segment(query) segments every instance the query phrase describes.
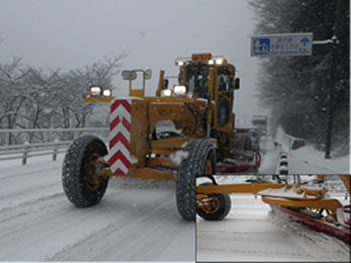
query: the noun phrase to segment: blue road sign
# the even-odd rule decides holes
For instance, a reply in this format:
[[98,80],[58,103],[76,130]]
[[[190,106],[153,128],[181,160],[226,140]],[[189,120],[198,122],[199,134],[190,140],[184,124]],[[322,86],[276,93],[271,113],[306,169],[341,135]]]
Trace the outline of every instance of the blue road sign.
[[269,54],[270,50],[270,39],[268,38],[258,38],[254,40],[254,52],[257,54],[261,55],[265,55]]
[[308,56],[312,55],[313,33],[295,33],[293,34],[279,34],[261,35],[251,36],[251,56]]

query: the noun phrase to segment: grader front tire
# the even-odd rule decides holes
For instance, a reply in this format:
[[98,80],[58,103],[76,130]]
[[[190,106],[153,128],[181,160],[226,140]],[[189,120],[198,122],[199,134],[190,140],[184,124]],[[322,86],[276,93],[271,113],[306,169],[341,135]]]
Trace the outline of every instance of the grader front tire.
[[104,196],[108,183],[109,177],[97,177],[95,172],[95,162],[98,157],[101,157],[107,154],[107,150],[105,144],[98,138],[94,136],[84,136],[74,141],[67,151],[63,162],[62,177],[63,189],[69,201],[77,207],[83,208],[92,206],[98,204]]
[[[207,194],[206,200],[199,201],[200,204],[201,202],[201,206],[198,205],[196,209],[197,214],[201,217],[206,220],[212,221],[217,220],[223,220],[228,214],[231,208],[231,200],[229,195],[227,194],[215,193],[217,194]],[[200,184],[203,185],[213,185],[210,183],[203,183],[205,184]]]
[[197,139],[195,139],[188,142],[184,150],[189,154],[185,159],[183,159],[178,169],[176,184],[176,199],[178,211],[182,218],[188,221],[194,221],[196,213],[196,199],[195,201],[196,193],[196,177],[205,175],[208,165],[211,164],[211,173],[213,173],[215,169],[216,156],[215,155],[215,148],[209,141]]

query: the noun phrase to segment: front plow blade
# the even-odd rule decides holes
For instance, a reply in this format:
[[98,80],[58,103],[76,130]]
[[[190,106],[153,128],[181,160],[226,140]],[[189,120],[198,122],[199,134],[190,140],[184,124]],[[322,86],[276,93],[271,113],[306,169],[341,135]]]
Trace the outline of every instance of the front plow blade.
[[351,236],[350,233],[350,229],[347,229],[342,227],[338,227],[329,223],[316,219],[310,217],[287,208],[276,206],[271,205],[272,210],[275,212],[281,212],[288,216],[289,219],[293,221],[307,226],[315,231],[320,232],[322,232],[328,235],[336,238],[343,241],[349,245],[350,245]]

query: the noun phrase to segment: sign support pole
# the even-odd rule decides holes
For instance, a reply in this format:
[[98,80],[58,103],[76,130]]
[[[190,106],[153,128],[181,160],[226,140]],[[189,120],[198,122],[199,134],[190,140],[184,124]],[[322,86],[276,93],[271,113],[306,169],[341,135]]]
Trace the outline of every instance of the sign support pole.
[[341,5],[341,1],[337,0],[335,16],[336,16],[336,20],[334,26],[334,35],[332,38],[332,47],[331,80],[331,85],[329,85],[328,111],[327,116],[327,125],[326,144],[325,159],[331,159],[331,142],[332,132],[334,113],[334,97],[335,86],[337,85],[336,74],[336,64],[337,48],[337,44],[339,44],[339,42],[337,36],[339,32],[340,16],[342,6]]
[[333,36],[332,40],[333,40],[332,48],[331,79],[329,87],[328,102],[327,122],[326,143],[325,155],[325,159],[331,159],[330,150],[331,152],[331,144],[332,130],[334,114],[334,93],[336,82],[336,56],[337,40],[336,36]]

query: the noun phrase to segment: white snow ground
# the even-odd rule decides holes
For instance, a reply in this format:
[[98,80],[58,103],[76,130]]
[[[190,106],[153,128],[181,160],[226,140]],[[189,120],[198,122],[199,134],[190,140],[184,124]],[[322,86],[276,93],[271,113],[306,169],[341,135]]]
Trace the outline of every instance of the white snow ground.
[[264,136],[261,139],[260,143],[262,162],[261,160],[261,165],[259,168],[259,174],[273,174],[278,173],[277,168],[279,160],[279,153],[278,149],[275,149],[273,142],[271,138],[272,137]]
[[288,154],[288,166],[290,174],[307,174],[307,170],[309,174],[319,173],[324,174],[350,174],[350,157],[346,156],[338,158],[328,159],[324,159],[324,153],[316,151],[311,145],[308,145],[299,149],[290,151]]
[[289,174],[350,174],[350,156],[344,156],[339,158],[325,159],[324,157],[324,153],[316,150],[310,145],[307,145],[296,150],[290,150],[288,145],[289,141],[283,136],[287,136],[281,130],[277,140],[282,145],[276,149],[275,149],[272,137],[268,136],[263,136],[261,140],[262,161],[261,166],[259,169],[259,174],[268,174],[279,173],[279,155],[281,151],[287,153],[288,165],[288,170]]
[[[273,215],[270,211],[270,207],[262,202],[258,196],[257,200],[252,194],[239,194],[235,195],[231,195],[232,204],[232,208],[228,216],[222,221],[206,221],[197,216],[197,260],[214,262],[217,261],[266,261],[271,262],[276,261],[280,262],[287,261],[304,261],[349,262],[350,256],[350,248],[341,241],[323,234],[316,233],[305,227],[299,224],[287,221],[278,215]],[[338,198],[342,199],[344,195],[339,195]],[[240,180],[236,176],[235,180]]]
[[61,181],[62,153],[56,162],[51,161],[49,156],[29,158],[27,165],[22,166],[19,159],[0,163],[0,261],[153,261],[195,261],[195,223],[187,222],[181,219],[176,208],[174,182],[158,182],[123,178],[119,180],[111,180],[105,196],[101,203],[97,206],[85,209],[79,209],[72,206],[66,198],[62,190]]

